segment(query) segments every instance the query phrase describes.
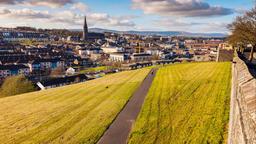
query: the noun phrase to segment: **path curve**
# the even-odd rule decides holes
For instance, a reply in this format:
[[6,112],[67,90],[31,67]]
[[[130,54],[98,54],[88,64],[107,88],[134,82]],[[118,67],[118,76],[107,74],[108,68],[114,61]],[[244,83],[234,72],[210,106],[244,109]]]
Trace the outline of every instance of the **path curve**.
[[140,111],[145,98],[156,74],[157,70],[156,68],[153,68],[144,80],[140,86],[135,92],[123,109],[116,118],[110,126],[105,132],[101,138],[98,142],[98,144],[126,144],[127,142],[128,137],[133,124],[135,121]]

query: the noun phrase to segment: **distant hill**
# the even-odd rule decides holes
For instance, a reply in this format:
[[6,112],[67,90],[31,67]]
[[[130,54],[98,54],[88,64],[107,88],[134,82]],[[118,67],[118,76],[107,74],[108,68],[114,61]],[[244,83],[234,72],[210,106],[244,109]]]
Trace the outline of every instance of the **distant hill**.
[[[151,35],[168,36],[178,36],[195,37],[225,37],[228,35],[224,33],[195,33],[180,31],[121,31],[105,29],[97,28],[89,28],[89,31],[92,32],[100,33],[109,32],[123,34],[129,34],[146,35]],[[76,31],[83,31],[81,30],[73,30]]]

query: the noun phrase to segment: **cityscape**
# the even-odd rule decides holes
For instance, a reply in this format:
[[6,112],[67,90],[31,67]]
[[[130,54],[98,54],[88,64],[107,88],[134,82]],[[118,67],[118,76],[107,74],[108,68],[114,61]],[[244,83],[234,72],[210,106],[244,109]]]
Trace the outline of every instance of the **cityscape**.
[[171,143],[178,144],[188,143],[197,144],[205,143],[252,144],[256,143],[256,21],[256,6],[254,1],[235,0],[234,2],[215,0],[126,0],[122,2],[114,0],[107,1],[59,0],[47,0],[43,1],[31,0],[2,0],[0,4],[0,129],[0,142],[5,144],[28,143],[50,143],[123,144],[167,144]]

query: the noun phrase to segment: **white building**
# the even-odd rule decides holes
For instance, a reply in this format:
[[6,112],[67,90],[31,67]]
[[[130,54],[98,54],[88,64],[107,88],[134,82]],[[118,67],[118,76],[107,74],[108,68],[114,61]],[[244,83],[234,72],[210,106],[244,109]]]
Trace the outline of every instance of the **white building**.
[[124,52],[124,48],[116,46],[117,45],[110,45],[109,43],[105,43],[107,44],[102,45],[101,50],[102,48],[103,52],[108,54],[113,53],[120,52]]
[[69,75],[73,75],[77,72],[76,71],[74,68],[70,67],[66,70],[66,74]]
[[136,53],[131,56],[131,60],[138,62],[141,61],[148,61],[152,60],[152,55],[145,53]]
[[157,49],[150,49],[145,51],[146,53],[151,55],[160,56],[161,55],[161,51]]
[[121,62],[128,60],[128,55],[125,53],[111,53],[109,59],[110,61]]

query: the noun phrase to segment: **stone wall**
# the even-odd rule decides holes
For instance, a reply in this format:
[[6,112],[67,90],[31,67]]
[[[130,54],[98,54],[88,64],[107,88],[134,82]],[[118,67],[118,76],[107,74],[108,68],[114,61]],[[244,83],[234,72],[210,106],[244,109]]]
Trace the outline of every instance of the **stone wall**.
[[233,66],[232,90],[231,99],[230,120],[229,129],[229,134],[228,143],[231,144],[256,144],[256,79],[250,74],[248,69],[246,65],[242,60],[237,57],[234,58],[235,64],[234,63]]

